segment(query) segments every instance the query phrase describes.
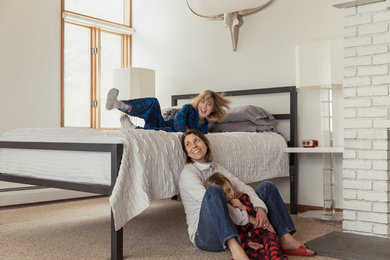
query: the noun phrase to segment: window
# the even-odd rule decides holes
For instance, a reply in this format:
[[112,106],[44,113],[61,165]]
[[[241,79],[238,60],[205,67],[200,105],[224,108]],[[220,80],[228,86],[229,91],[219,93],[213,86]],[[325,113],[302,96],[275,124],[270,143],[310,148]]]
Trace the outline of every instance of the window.
[[61,126],[70,127],[115,128],[120,127],[119,119],[120,115],[119,111],[109,113],[105,109],[105,100],[107,91],[113,87],[113,69],[130,66],[131,60],[130,52],[131,42],[131,35],[134,31],[130,26],[130,12],[131,0],[62,0],[62,107]]

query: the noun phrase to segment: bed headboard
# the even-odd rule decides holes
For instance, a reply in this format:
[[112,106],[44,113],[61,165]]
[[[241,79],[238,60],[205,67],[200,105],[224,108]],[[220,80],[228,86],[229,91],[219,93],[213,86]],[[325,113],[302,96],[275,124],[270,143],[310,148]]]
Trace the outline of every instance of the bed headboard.
[[[297,147],[297,94],[295,86],[287,86],[285,87],[263,88],[257,89],[239,90],[233,91],[217,92],[223,94],[226,96],[243,96],[260,95],[273,94],[284,93],[288,93],[289,95],[290,106],[289,113],[277,114],[272,115],[278,120],[289,120],[289,129],[290,139],[288,142],[289,147]],[[189,99],[195,98],[198,94],[185,94],[181,95],[173,95],[171,99],[171,106],[178,106],[178,100]]]

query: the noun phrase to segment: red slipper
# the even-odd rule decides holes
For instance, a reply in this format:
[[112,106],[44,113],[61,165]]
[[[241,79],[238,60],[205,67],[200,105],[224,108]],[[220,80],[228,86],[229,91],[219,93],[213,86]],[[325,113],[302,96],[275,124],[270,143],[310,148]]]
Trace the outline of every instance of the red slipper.
[[287,249],[283,250],[283,252],[285,255],[289,255],[304,256],[314,256],[315,253],[313,252],[307,252],[307,248],[303,245],[301,246],[294,250],[295,249]]

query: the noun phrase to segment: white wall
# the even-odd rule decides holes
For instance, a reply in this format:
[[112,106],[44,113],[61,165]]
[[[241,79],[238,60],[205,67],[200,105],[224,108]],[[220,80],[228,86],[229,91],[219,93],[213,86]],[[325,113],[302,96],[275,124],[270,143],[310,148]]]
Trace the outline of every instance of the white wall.
[[229,34],[221,21],[213,21],[202,19],[192,14],[186,4],[185,0],[133,0],[133,26],[136,30],[133,39],[133,65],[156,68],[156,93],[163,105],[169,105],[170,95],[208,88],[216,90],[234,90],[238,88],[250,88],[289,85],[295,85],[295,71],[294,48],[296,43],[325,38],[342,37],[342,11],[331,6],[330,0],[304,0],[286,1],[278,0],[269,7],[260,12],[244,17],[244,23],[240,29],[237,51],[233,53]]
[[[0,134],[10,129],[24,127],[59,127],[61,115],[61,6],[61,0],[0,0],[0,80]],[[55,200],[90,195],[85,193],[52,189],[37,189],[3,192],[8,189],[14,189],[27,186],[19,184],[0,182],[1,195],[0,200],[0,206],[45,200]]]
[[[171,94],[192,93],[209,88],[217,91],[295,85],[295,71],[294,48],[297,43],[327,38],[342,37],[342,11],[331,6],[331,0],[304,0],[286,1],[278,0],[265,10],[243,18],[244,23],[240,30],[237,52],[233,52],[228,32],[221,21],[211,21],[198,18],[189,11],[184,0],[133,0],[133,26],[137,31],[133,38],[133,65],[156,69],[156,94],[164,107],[170,105]],[[0,133],[12,128],[25,127],[45,127],[60,126],[60,0],[17,0],[1,0],[0,5],[0,32],[2,36],[0,43]],[[316,192],[322,189],[321,167],[319,158],[306,170],[301,166],[299,190],[299,203],[304,204],[322,206],[322,192]],[[284,198],[288,198],[288,182],[284,179],[279,185]],[[304,102],[299,96],[299,107]]]
[[0,46],[0,134],[6,130],[19,127],[47,127],[60,126],[61,106],[60,84],[61,32],[60,22],[61,0],[37,0],[33,1],[25,0],[1,0],[0,5],[0,33],[1,37]]
[[[342,38],[343,11],[332,7],[330,0],[313,0],[277,1],[269,7],[258,13],[243,17],[244,22],[240,29],[237,52],[233,52],[229,34],[222,21],[213,21],[202,19],[191,13],[184,0],[133,0],[133,27],[137,30],[133,37],[133,66],[152,68],[156,70],[156,94],[163,106],[169,106],[171,94],[195,93],[207,89],[218,91],[295,85],[295,45],[302,42],[333,38]],[[308,156],[302,155],[300,159],[299,193],[298,203],[308,205],[322,206],[322,156]],[[306,135],[299,138],[319,138],[319,134],[307,114],[315,119],[317,115],[309,112],[317,109],[316,104],[305,106],[305,96],[299,93],[299,116],[305,112],[305,117],[299,118],[299,129],[304,129]],[[289,195],[289,187],[288,180],[277,181],[283,197],[288,201]],[[338,191],[336,207],[342,207],[342,198]],[[306,107],[308,111],[302,111],[300,107]]]

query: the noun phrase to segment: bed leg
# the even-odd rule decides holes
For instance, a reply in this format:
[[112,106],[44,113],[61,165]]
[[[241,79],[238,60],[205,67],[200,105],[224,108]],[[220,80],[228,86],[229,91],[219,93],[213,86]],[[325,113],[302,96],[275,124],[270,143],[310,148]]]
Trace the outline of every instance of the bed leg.
[[290,157],[290,213],[293,214],[297,214],[297,190],[298,186],[297,183],[298,163],[296,154],[292,154],[291,152]]
[[115,230],[113,213],[111,211],[111,260],[122,260],[123,258],[123,228],[117,231]]

